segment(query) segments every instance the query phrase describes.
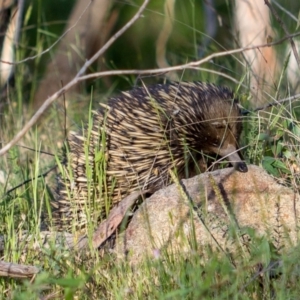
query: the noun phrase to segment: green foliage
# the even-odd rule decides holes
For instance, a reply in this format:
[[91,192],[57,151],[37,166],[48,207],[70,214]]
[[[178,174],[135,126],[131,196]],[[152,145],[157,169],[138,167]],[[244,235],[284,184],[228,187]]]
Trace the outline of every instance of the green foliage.
[[244,129],[243,144],[248,145],[244,151],[244,152],[250,163],[257,164],[261,164],[266,171],[276,177],[281,177],[287,179],[295,178],[298,181],[296,164],[298,164],[299,156],[298,146],[300,135],[297,107],[293,105],[290,109],[282,104],[271,110],[260,113],[253,113],[246,117],[244,123]]

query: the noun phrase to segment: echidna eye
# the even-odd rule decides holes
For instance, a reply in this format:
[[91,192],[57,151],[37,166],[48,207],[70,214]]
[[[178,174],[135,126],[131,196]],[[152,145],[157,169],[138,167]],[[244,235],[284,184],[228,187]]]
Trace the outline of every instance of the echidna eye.
[[214,141],[213,143],[212,141],[212,146],[217,147],[221,146],[220,145],[219,141]]
[[228,123],[224,120],[222,120],[220,121],[212,122],[211,125],[212,125],[216,128],[218,129],[223,128],[225,128],[227,124]]

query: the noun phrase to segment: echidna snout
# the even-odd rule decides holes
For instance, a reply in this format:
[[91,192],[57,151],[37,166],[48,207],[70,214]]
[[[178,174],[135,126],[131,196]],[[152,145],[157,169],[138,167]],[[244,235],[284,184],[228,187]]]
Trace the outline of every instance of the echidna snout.
[[224,148],[224,147],[217,150],[216,153],[217,153],[227,160],[230,164],[231,163],[234,168],[235,169],[240,172],[242,172],[244,173],[248,171],[247,165],[246,164],[241,158],[237,151],[236,146],[232,144],[228,144],[226,148]]

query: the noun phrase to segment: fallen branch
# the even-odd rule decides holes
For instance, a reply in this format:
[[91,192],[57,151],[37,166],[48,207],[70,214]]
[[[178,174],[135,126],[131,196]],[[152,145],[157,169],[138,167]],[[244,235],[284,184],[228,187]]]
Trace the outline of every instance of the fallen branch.
[[37,274],[40,270],[36,267],[35,266],[25,265],[13,263],[2,261],[0,261],[0,276],[3,277],[20,278],[18,279],[26,278],[30,278]]
[[114,233],[125,217],[126,213],[139,197],[145,195],[149,190],[143,191],[137,191],[124,198],[119,204],[119,205],[113,208],[110,213],[108,218],[103,222],[99,226],[93,235],[92,244],[94,248],[98,248]]

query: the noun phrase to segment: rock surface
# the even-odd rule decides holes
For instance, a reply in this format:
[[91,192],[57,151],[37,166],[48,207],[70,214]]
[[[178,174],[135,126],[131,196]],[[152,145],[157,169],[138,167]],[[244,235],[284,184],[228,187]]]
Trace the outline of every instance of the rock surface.
[[248,173],[239,173],[230,168],[203,174],[183,181],[181,186],[174,184],[155,193],[143,203],[133,217],[126,231],[118,238],[116,252],[122,256],[127,253],[132,263],[138,263],[145,255],[154,257],[163,250],[191,251],[191,241],[196,241],[198,246],[209,246],[213,249],[218,248],[233,251],[237,244],[233,242],[238,239],[243,248],[249,241],[250,237],[244,234],[250,228],[254,229],[255,236],[266,235],[277,249],[287,249],[297,244],[299,216],[300,211],[299,196],[290,189],[279,184],[260,167],[250,165]]

